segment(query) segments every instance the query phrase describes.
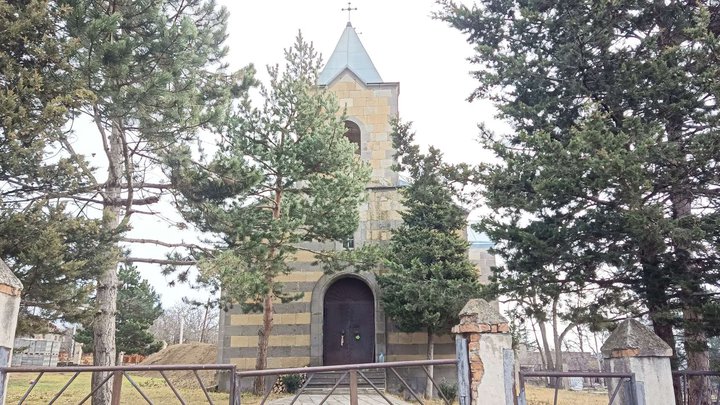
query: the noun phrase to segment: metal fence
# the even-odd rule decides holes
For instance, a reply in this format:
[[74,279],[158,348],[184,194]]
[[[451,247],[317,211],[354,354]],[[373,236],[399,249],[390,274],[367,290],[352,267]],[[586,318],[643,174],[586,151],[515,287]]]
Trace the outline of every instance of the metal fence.
[[[0,377],[5,377],[9,374],[37,374],[17,404],[22,405],[28,398],[46,373],[73,373],[69,379],[47,404],[53,404],[60,399],[63,394],[81,373],[100,373],[107,374],[98,386],[91,390],[83,399],[78,402],[79,405],[86,403],[98,390],[112,379],[112,405],[120,404],[122,395],[122,383],[125,378],[130,384],[149,405],[154,403],[138,384],[131,378],[130,372],[157,372],[165,381],[179,403],[185,405],[186,401],[165,372],[176,371],[191,371],[194,375],[198,384],[209,404],[215,405],[207,389],[197,371],[226,371],[230,373],[231,383],[230,404],[233,405],[233,398],[237,395],[234,391],[236,374],[236,366],[229,364],[221,364],[219,365],[156,365],[112,366],[108,367],[96,366],[52,367],[0,367]],[[4,382],[7,378],[0,378]]]
[[[120,404],[123,394],[122,389],[123,381],[127,380],[147,404],[153,404],[151,398],[133,378],[131,372],[157,372],[180,404],[185,405],[186,401],[167,373],[173,371],[191,371],[208,404],[214,405],[207,386],[203,382],[198,371],[229,371],[229,383],[230,393],[228,401],[230,405],[240,405],[242,382],[258,376],[268,376],[279,377],[285,375],[302,374],[305,378],[304,383],[289,403],[294,404],[314,379],[324,373],[336,372],[339,376],[332,387],[321,392],[325,396],[320,403],[326,402],[337,391],[338,387],[349,387],[348,404],[358,405],[358,387],[364,384],[370,387],[389,404],[394,404],[386,393],[384,387],[380,387],[367,375],[373,370],[381,370],[388,375],[392,375],[417,402],[424,404],[423,394],[415,391],[402,375],[401,369],[413,368],[421,370],[428,377],[444,403],[450,405],[453,399],[447,397],[434,378],[431,378],[427,366],[445,366],[458,364],[456,359],[355,364],[314,367],[237,371],[235,365],[228,364],[218,365],[146,365],[101,367],[94,366],[52,367],[0,367],[0,381],[4,381],[9,374],[37,374],[17,403],[23,405],[42,380],[43,376],[48,373],[56,373],[71,374],[67,381],[54,395],[47,404],[55,404],[81,373],[102,373],[100,384],[92,389],[77,403],[81,405],[86,403],[101,386],[112,384],[112,405]],[[271,386],[264,394],[260,404],[265,404],[273,390]]]
[[543,371],[535,372],[519,371],[519,379],[520,391],[518,401],[519,405],[527,405],[525,380],[529,378],[549,378],[554,389],[553,405],[557,405],[558,401],[559,390],[561,383],[561,379],[566,378],[578,377],[583,378],[603,378],[607,380],[619,380],[616,385],[609,381],[605,384],[612,390],[608,398],[608,404],[612,405],[618,396],[624,394],[627,400],[622,403],[638,404],[635,376],[634,373],[615,373],[593,372],[563,372]]
[[[720,372],[712,371],[681,370],[672,372],[675,385],[679,383],[680,391],[680,403],[676,405],[716,405],[720,404]],[[689,382],[696,379],[702,379],[704,388],[701,395],[697,395],[695,398],[691,398]]]
[[[426,376],[431,377],[426,366],[457,365],[457,359],[442,360],[406,361],[396,362],[353,364],[343,365],[276,369],[241,371],[236,374],[234,392],[240,392],[242,385],[243,379],[254,378],[259,376],[304,375],[305,382],[292,399],[290,405],[294,404],[300,396],[306,393],[306,389],[315,377],[323,373],[334,372],[340,372],[340,376],[328,392],[323,392],[324,396],[320,402],[321,405],[326,402],[339,386],[344,385],[349,388],[348,401],[349,405],[358,405],[358,387],[361,380],[368,385],[389,404],[394,405],[386,393],[368,378],[365,373],[369,370],[384,370],[393,374],[396,379],[407,389],[409,394],[422,405],[424,402],[422,393],[416,393],[397,370],[403,368],[419,368],[423,370]],[[435,380],[431,378],[431,382],[446,405],[451,405],[451,400],[445,396]],[[266,390],[259,405],[264,405],[272,392],[272,388]],[[237,404],[240,405],[240,396],[237,396]]]

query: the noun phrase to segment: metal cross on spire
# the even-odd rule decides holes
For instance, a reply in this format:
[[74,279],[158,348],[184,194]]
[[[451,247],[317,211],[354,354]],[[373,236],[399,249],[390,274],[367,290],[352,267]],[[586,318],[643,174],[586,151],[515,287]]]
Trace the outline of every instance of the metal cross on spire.
[[342,8],[341,11],[347,11],[348,13],[348,23],[350,23],[351,17],[351,12],[357,10],[357,7],[351,7],[351,2],[348,2],[348,7],[346,8]]

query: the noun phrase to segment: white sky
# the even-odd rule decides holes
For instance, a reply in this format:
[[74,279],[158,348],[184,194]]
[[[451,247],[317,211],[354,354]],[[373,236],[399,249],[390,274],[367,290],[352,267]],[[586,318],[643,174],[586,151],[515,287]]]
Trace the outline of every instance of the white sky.
[[[491,157],[477,143],[477,124],[484,121],[490,128],[503,129],[503,125],[493,120],[494,111],[488,102],[467,103],[466,99],[477,84],[469,73],[472,69],[467,59],[473,52],[463,35],[443,22],[431,19],[431,13],[439,8],[432,0],[395,1],[383,0],[355,0],[351,6],[359,9],[352,12],[352,22],[383,80],[390,82],[400,82],[399,110],[401,119],[414,122],[418,142],[422,145],[432,144],[444,151],[447,159],[454,162],[478,163]],[[230,11],[227,44],[230,48],[229,61],[234,69],[250,63],[255,65],[261,80],[267,79],[265,65],[283,62],[283,49],[293,44],[297,31],[301,30],[306,40],[312,41],[325,60],[329,58],[347,22],[346,1],[332,0],[282,0],[244,1],[220,0]],[[186,286],[167,287],[167,280],[159,272],[159,266],[139,265],[143,273],[162,295],[164,306],[170,306],[185,297],[201,297],[203,293],[191,290]],[[171,232],[164,223],[154,224],[147,222],[135,227],[134,237],[150,237],[143,232],[150,227],[161,233]],[[134,249],[134,255],[141,256],[157,249]]]

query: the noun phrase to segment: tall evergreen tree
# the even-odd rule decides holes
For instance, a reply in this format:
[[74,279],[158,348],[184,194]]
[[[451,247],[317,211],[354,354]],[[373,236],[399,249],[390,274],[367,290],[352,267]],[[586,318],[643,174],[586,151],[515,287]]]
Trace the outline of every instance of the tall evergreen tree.
[[[647,313],[657,334],[674,347],[673,325],[683,329],[688,369],[708,370],[707,332],[717,320],[708,318],[717,302],[717,281],[720,195],[717,188],[720,129],[720,5],[715,1],[583,1],[535,2],[486,0],[471,8],[445,0],[443,18],[468,35],[468,41],[475,46],[476,77],[481,84],[472,96],[494,99],[502,117],[514,125],[514,133],[496,138],[486,132],[485,143],[502,159],[499,165],[489,165],[484,181],[489,207],[506,215],[503,220],[487,217],[483,226],[500,245],[500,251],[517,273],[537,272],[536,282],[546,279],[550,289],[567,282],[594,288],[599,294],[599,305],[640,303],[639,313]],[[553,244],[562,238],[567,249],[555,258],[534,264],[526,254],[536,242],[536,256],[542,255],[543,243]],[[699,378],[690,381],[690,401],[707,400],[705,379]],[[563,280],[554,281],[547,262],[564,266]],[[512,279],[513,273],[500,273],[499,282]],[[612,290],[630,293],[631,297],[618,296]]]
[[[263,325],[259,333],[256,369],[266,369],[268,344],[273,325],[273,306],[276,300],[286,301],[296,299],[296,295],[284,293],[277,277],[292,270],[288,263],[299,249],[308,250],[304,242],[327,242],[346,238],[356,230],[359,222],[358,212],[370,171],[355,155],[353,145],[344,135],[346,130],[333,94],[315,86],[320,62],[315,49],[298,35],[295,45],[285,51],[285,64],[282,70],[277,65],[268,67],[271,82],[268,88],[259,86],[263,104],[260,108],[253,107],[249,97],[240,103],[216,155],[202,170],[187,170],[181,160],[190,158],[190,152],[173,157],[179,169],[174,171],[182,194],[181,207],[185,217],[202,231],[217,235],[216,251],[200,263],[203,280],[221,289],[221,299],[227,305],[244,304],[245,309],[263,309]],[[311,251],[326,263],[331,252]],[[254,390],[262,393],[264,378],[257,378]]]
[[[13,107],[11,97],[9,107],[38,120],[38,126],[29,128],[29,134],[44,134],[44,114],[55,114],[54,119],[61,124],[66,115],[56,113],[61,107],[72,110],[75,119],[65,132],[53,129],[53,137],[29,150],[22,149],[25,140],[6,142],[4,147],[19,149],[17,155],[28,161],[40,156],[58,164],[58,168],[72,172],[72,177],[35,176],[21,167],[12,173],[9,183],[22,182],[20,204],[47,201],[66,204],[66,209],[81,218],[101,218],[101,232],[109,239],[120,240],[132,226],[131,217],[155,213],[153,207],[172,185],[161,169],[162,159],[180,145],[197,140],[198,131],[223,121],[233,96],[243,91],[247,70],[229,73],[224,63],[227,12],[210,0],[89,1],[84,0],[32,2],[34,12],[43,9],[58,17],[36,31],[26,26],[27,36],[8,40],[9,47],[38,52],[40,62],[50,59],[47,66],[32,63],[32,59],[21,59],[19,66],[37,67],[35,76],[29,74],[20,78],[12,71],[11,79],[31,90],[46,90],[41,84],[75,78],[82,83],[80,97],[73,86],[48,87],[48,94],[39,91],[31,98],[16,98],[33,107],[25,110]],[[115,360],[115,326],[118,265],[122,257],[120,248],[110,248],[95,282],[94,361],[96,365],[113,365]],[[92,396],[95,404],[110,403],[109,382]],[[125,261],[166,262],[162,259],[129,257]],[[73,47],[63,47],[64,53],[52,52],[55,40]],[[103,380],[107,373],[94,373],[93,386]],[[33,47],[24,47],[25,37],[35,41]],[[49,108],[35,110],[46,98]],[[9,20],[16,18],[13,13],[4,13]],[[4,12],[9,8],[6,1],[0,8]],[[6,121],[18,128],[18,121]],[[133,243],[147,239],[132,239]]]
[[0,257],[7,262],[25,286],[22,295],[18,334],[42,333],[54,321],[76,322],[88,308],[92,279],[99,273],[98,263],[107,260],[107,251],[113,239],[101,229],[99,222],[72,215],[66,203],[57,201],[55,195],[64,190],[81,186],[83,181],[80,166],[86,163],[58,155],[58,143],[66,134],[63,127],[75,107],[92,99],[92,94],[86,89],[70,63],[69,56],[76,48],[63,29],[63,20],[70,10],[51,0],[0,2]]
[[[159,295],[133,266],[121,266],[118,272],[119,286],[117,300],[117,311],[115,332],[118,352],[123,352],[127,354],[136,354],[149,355],[161,349],[162,342],[156,341],[150,330],[153,324],[163,313]],[[76,341],[84,344],[92,351],[94,337],[92,321],[91,319],[76,336]]]
[[[399,163],[395,169],[407,171],[410,177],[410,185],[401,191],[405,208],[402,214],[403,224],[393,232],[386,260],[387,270],[376,275],[382,290],[382,301],[385,312],[402,332],[426,331],[428,341],[427,356],[431,361],[434,356],[434,335],[448,332],[451,326],[458,323],[458,314],[468,300],[477,297],[480,292],[479,273],[469,259],[467,241],[462,238],[467,226],[467,212],[458,203],[458,195],[454,185],[461,185],[468,182],[470,173],[463,165],[457,167],[443,163],[441,151],[431,147],[427,154],[422,154],[414,143],[414,134],[410,130],[410,124],[393,122],[393,143]],[[430,365],[425,397],[431,398],[433,390],[432,381],[433,369]]]

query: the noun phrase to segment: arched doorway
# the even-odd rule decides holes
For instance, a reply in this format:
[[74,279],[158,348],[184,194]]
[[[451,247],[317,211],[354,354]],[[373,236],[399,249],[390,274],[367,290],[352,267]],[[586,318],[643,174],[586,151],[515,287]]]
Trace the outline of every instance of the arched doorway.
[[344,277],[333,283],[327,290],[324,297],[323,310],[323,365],[329,365],[363,363],[373,362],[375,346],[375,319],[374,296],[368,285],[360,279],[353,277]]

